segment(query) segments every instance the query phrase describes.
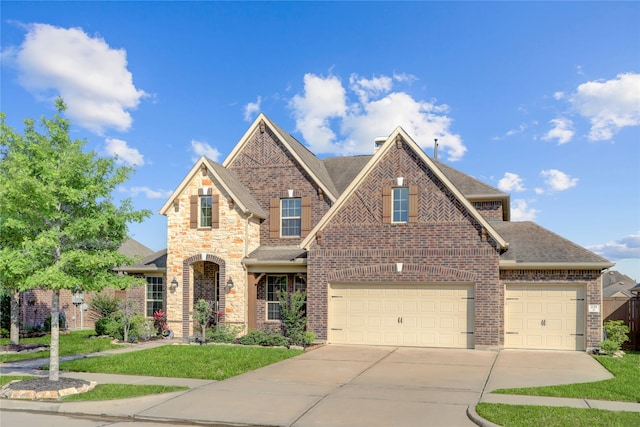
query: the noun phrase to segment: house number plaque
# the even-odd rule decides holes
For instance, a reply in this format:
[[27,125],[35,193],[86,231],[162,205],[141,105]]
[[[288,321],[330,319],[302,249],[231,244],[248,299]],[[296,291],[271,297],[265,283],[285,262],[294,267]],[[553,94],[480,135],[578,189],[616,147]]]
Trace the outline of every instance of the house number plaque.
[[599,313],[600,311],[600,304],[590,304],[589,307],[589,312],[592,313]]

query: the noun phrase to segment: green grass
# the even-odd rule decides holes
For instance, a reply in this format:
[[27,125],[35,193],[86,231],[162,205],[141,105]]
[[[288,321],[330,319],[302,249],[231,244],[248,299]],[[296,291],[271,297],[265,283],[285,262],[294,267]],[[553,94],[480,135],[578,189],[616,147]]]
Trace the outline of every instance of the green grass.
[[621,358],[615,358],[603,356],[594,357],[615,376],[611,379],[596,382],[562,385],[552,386],[495,390],[491,393],[560,397],[619,401],[640,402],[640,353],[628,353]]
[[193,378],[215,380],[222,380],[301,354],[303,351],[278,348],[246,347],[242,346],[190,346],[170,345],[157,348],[109,356],[93,357],[64,362],[60,363],[60,369],[70,371],[91,372],[168,377]]
[[35,378],[37,377],[32,376],[6,376],[0,375],[0,387],[11,382],[11,381],[18,380],[25,380]]
[[78,401],[87,401],[108,400],[130,398],[148,395],[165,393],[188,390],[188,387],[178,386],[150,385],[109,384],[98,384],[94,389],[88,392],[67,396],[61,399],[63,402]]
[[[82,331],[74,331],[68,334],[60,334],[59,356],[63,356],[79,354],[84,354],[102,351],[110,349],[120,348],[123,345],[111,344],[112,338],[86,338],[95,334],[93,330],[84,330]],[[0,362],[9,362],[29,359],[49,357],[50,352],[47,350],[37,352],[20,354],[22,353],[0,355]],[[31,343],[50,344],[50,334],[45,336],[36,338],[25,338],[20,340],[20,343]],[[10,342],[9,338],[1,338],[0,345],[6,345]]]
[[[88,392],[67,396],[60,400],[67,402],[72,401],[91,401],[108,400],[130,398],[148,395],[188,390],[190,388],[182,386],[146,385],[112,384],[98,384],[94,389]],[[0,376],[0,387],[15,380],[25,380],[35,378],[34,376]]]
[[591,427],[596,426],[619,427],[636,426],[640,425],[640,413],[636,412],[614,411],[609,411],[594,409],[585,409],[561,407],[551,407],[499,404],[481,403],[476,406],[476,412],[485,419],[505,427],[530,427],[534,426],[557,427],[571,426],[576,427]]

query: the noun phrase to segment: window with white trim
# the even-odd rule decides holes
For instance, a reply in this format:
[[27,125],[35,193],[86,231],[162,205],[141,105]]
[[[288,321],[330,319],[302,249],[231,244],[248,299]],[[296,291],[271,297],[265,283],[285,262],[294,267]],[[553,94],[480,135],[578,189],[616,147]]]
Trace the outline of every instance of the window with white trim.
[[199,213],[200,211],[199,220],[199,227],[205,228],[212,226],[212,195],[199,196]]
[[161,276],[146,276],[147,285],[146,286],[146,316],[149,317],[153,316],[154,311],[160,310],[164,310],[164,303],[163,299],[165,287],[164,282],[164,278]]
[[289,198],[285,199],[281,199],[281,237],[301,237],[301,227],[302,211],[301,198]]
[[392,189],[392,222],[397,223],[407,223],[409,215],[409,187],[396,187]]
[[280,320],[280,305],[277,293],[279,291],[286,292],[287,288],[287,275],[269,275],[267,278],[266,301],[266,315],[267,320]]

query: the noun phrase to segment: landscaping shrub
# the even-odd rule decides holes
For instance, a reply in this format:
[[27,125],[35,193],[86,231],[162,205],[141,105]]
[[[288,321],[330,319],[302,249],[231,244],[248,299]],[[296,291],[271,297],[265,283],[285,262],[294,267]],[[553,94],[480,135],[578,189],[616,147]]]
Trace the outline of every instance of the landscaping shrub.
[[[59,329],[61,330],[65,330],[67,326],[66,323],[66,317],[61,313],[59,313]],[[50,315],[45,319],[44,326],[44,330],[48,332],[52,331],[51,330],[51,315]]]
[[207,337],[207,341],[211,342],[226,343],[234,343],[238,334],[242,329],[240,326],[222,324],[218,324],[209,330]]
[[256,329],[249,332],[249,333],[237,339],[239,344],[248,345],[273,346],[289,346],[289,340],[281,334],[279,330],[275,328],[266,328],[263,330]]
[[628,333],[630,332],[630,328],[624,324],[623,320],[612,320],[604,323],[605,339],[600,344],[601,349],[608,354],[611,355],[620,350],[624,342],[628,341]]
[[89,304],[93,317],[97,320],[99,319],[113,316],[119,309],[119,305],[120,301],[117,297],[104,294],[96,294],[92,299]]
[[279,301],[283,335],[288,338],[292,344],[301,345],[304,338],[306,323],[306,317],[304,309],[306,298],[306,292],[301,292],[297,291],[288,295],[286,292],[277,291],[277,296]]
[[[104,334],[99,334],[97,330],[97,323],[96,326],[96,333],[99,335],[107,335],[118,340],[124,340],[124,324],[122,318],[118,315],[111,316],[113,317],[104,318]],[[145,326],[147,319],[143,316],[139,314],[136,314],[129,319],[130,325],[129,323],[128,341],[134,341],[145,335]]]
[[316,338],[316,334],[314,332],[310,331],[306,331],[304,334],[304,341],[305,345],[309,345],[313,343],[314,342]]
[[109,335],[107,325],[112,319],[111,319],[107,317],[103,317],[96,321],[95,322],[95,329],[96,335],[101,336]]

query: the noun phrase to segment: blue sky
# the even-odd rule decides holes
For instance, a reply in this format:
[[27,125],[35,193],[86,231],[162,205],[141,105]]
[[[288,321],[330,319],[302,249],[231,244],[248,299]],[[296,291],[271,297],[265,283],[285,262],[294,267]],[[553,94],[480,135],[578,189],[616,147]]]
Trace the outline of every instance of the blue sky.
[[[90,148],[105,156],[118,156],[119,162],[136,165],[136,173],[115,196],[132,198],[135,206],[157,212],[201,154],[222,162],[260,111],[310,147],[319,157],[372,152],[374,137],[387,135],[400,125],[432,156],[434,137],[440,140],[439,160],[511,194],[513,220],[531,220],[617,263],[616,269],[640,281],[640,3],[636,2],[375,2],[333,3],[285,2],[1,2],[0,110],[8,114],[8,123],[20,131],[23,118],[53,114],[53,99],[60,94],[66,100],[75,138],[86,138]],[[130,230],[133,237],[156,251],[166,246],[165,217],[156,215]]]

